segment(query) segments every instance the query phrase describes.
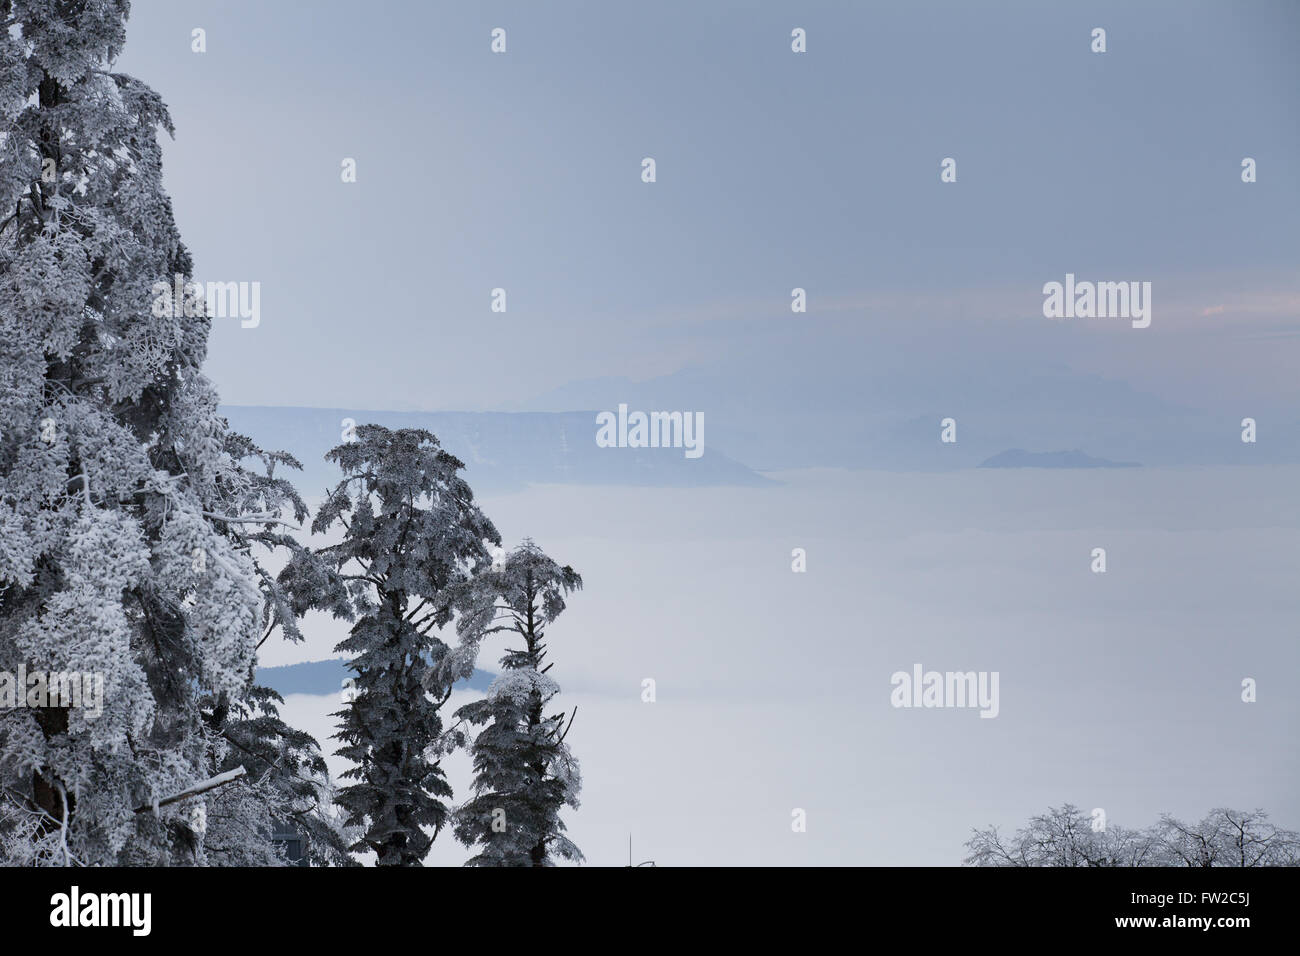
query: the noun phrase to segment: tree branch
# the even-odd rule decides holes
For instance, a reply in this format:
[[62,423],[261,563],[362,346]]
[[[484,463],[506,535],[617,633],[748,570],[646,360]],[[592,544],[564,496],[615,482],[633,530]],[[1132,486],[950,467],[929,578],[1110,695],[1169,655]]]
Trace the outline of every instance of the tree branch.
[[142,813],[162,807],[217,788],[233,782],[246,774],[246,770],[242,765],[232,770],[221,774],[199,783],[176,794],[164,798],[151,805],[145,805],[135,809],[135,813]]

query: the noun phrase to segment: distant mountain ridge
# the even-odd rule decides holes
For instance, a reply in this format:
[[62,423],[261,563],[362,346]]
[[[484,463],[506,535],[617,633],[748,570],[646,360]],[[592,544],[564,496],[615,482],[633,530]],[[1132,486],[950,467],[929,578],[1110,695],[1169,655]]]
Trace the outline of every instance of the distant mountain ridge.
[[[613,407],[612,402],[628,402],[632,408],[702,408],[707,414],[709,440],[760,473],[818,467],[907,471],[943,471],[973,468],[1008,448],[1084,449],[1112,461],[1140,461],[1145,468],[1191,465],[1268,465],[1300,463],[1300,417],[1292,407],[1190,407],[1160,397],[1124,381],[1073,369],[1046,356],[1038,363],[1010,351],[971,363],[969,355],[987,344],[968,336],[990,330],[948,328],[950,347],[937,351],[918,329],[920,339],[865,352],[850,342],[783,341],[779,359],[739,346],[722,357],[649,380],[610,377],[575,381],[509,407],[513,410]],[[1011,323],[1000,335],[1049,336],[1061,331]],[[1258,420],[1258,441],[1241,441],[1246,414]],[[941,442],[942,420],[956,421],[956,442]]]
[[[1022,382],[1007,378],[998,394],[962,396],[880,396],[875,385],[836,382],[832,373],[811,380],[806,389],[826,400],[815,405],[797,389],[786,404],[774,404],[760,385],[694,370],[646,382],[613,379],[571,384],[556,401],[580,401],[597,410],[613,410],[623,401],[635,409],[696,409],[705,414],[704,456],[688,460],[680,448],[613,448],[597,446],[596,411],[424,412],[258,406],[222,406],[231,426],[267,449],[289,451],[302,462],[303,472],[285,474],[306,497],[317,497],[339,480],[339,471],[322,456],[342,441],[343,419],[395,428],[425,427],[468,466],[463,476],[479,494],[519,491],[531,484],[667,487],[756,487],[777,485],[765,472],[819,467],[900,471],[946,471],[980,467],[1104,468],[1197,465],[1268,465],[1300,463],[1300,420],[1260,418],[1258,442],[1242,442],[1240,418],[1169,406],[1094,377],[1038,375]],[[940,442],[941,422],[951,416],[957,421],[957,442]],[[1058,442],[1076,450],[1030,453],[1024,447],[1050,447]],[[1015,459],[1033,454],[1048,456],[1037,461]],[[933,405],[929,411],[911,411],[922,402]],[[1114,392],[1130,404],[1117,406]]]
[[712,446],[706,429],[702,457],[686,459],[681,448],[601,448],[596,443],[596,412],[406,412],[266,406],[221,406],[230,426],[266,449],[290,451],[303,465],[303,472],[285,474],[304,495],[318,495],[339,480],[338,468],[324,460],[325,453],[342,442],[343,420],[392,428],[425,428],[434,434],[445,449],[466,463],[465,478],[476,492],[514,491],[533,483],[624,485],[683,487],[732,485],[753,486],[776,484]]
[[[277,691],[280,695],[297,694],[322,695],[342,692],[345,680],[355,676],[344,659],[330,659],[295,664],[258,668],[256,674],[257,683]],[[476,668],[470,678],[457,683],[457,687],[486,691],[496,675]]]
[[1034,453],[1019,449],[1011,449],[993,456],[980,463],[980,468],[1042,468],[1065,469],[1090,468],[1119,468],[1142,467],[1136,462],[1122,462],[1090,456],[1079,450]]

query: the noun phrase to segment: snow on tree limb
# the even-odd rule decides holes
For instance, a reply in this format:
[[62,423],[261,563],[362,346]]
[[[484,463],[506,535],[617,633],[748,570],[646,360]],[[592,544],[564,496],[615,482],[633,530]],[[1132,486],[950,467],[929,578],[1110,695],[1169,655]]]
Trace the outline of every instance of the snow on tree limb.
[[200,782],[180,792],[161,799],[152,804],[142,806],[135,809],[135,813],[155,812],[160,808],[189,798],[229,784],[246,775],[246,768],[241,765],[234,769]]

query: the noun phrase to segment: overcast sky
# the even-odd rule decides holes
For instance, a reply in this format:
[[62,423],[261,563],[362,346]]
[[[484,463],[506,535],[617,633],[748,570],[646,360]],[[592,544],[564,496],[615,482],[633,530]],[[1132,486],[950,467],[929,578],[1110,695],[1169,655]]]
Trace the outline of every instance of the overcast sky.
[[[1293,3],[699,3],[453,3],[134,0],[122,68],[152,84],[173,110],[178,137],[166,150],[166,182],[200,279],[261,282],[262,324],[217,321],[208,369],[228,403],[370,408],[485,409],[526,402],[572,381],[605,376],[654,377],[718,359],[745,342],[754,377],[783,389],[792,345],[806,366],[892,349],[930,350],[957,341],[972,367],[1038,349],[1023,320],[1041,318],[1042,284],[1075,273],[1080,279],[1152,281],[1153,326],[1120,334],[1113,319],[1060,322],[1049,350],[1070,367],[1120,377],[1179,402],[1210,393],[1292,404],[1299,397],[1300,325],[1300,131],[1293,100],[1300,83],[1300,6]],[[790,289],[808,289],[809,313],[791,314]],[[1257,160],[1258,182],[1241,183],[1241,158]],[[957,160],[957,183],[941,184],[939,162]],[[494,287],[506,288],[508,313],[489,311]],[[490,52],[492,28],[507,30],[507,53]],[[1091,53],[1091,30],[1107,29],[1107,53]],[[807,53],[790,51],[792,28],[807,30]],[[641,159],[656,159],[657,183],[641,182]],[[343,158],[357,160],[357,183],[340,181]],[[206,30],[207,53],[191,52],[193,28]]]

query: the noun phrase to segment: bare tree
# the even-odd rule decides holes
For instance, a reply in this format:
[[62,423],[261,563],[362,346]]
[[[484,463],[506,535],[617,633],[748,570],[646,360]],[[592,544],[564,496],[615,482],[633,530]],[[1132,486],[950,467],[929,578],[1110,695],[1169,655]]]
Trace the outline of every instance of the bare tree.
[[1271,825],[1264,810],[1244,812],[1223,808],[1212,810],[1201,822],[1189,825],[1167,814],[1154,826],[1138,830],[1117,826],[1094,828],[1092,818],[1069,803],[1035,816],[1010,838],[1003,838],[995,826],[975,830],[965,845],[969,852],[963,864],[980,866],[1105,867],[1170,866],[1300,866],[1300,834]]
[[1163,865],[1197,867],[1219,867],[1293,866],[1300,865],[1300,834],[1279,828],[1268,822],[1268,814],[1264,810],[1238,811],[1227,808],[1215,808],[1198,823],[1187,824],[1169,815],[1164,815],[1153,830],[1160,847]]

